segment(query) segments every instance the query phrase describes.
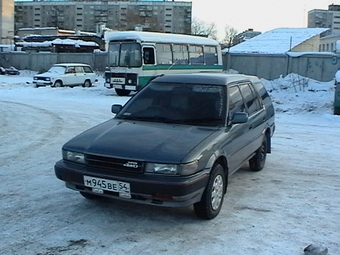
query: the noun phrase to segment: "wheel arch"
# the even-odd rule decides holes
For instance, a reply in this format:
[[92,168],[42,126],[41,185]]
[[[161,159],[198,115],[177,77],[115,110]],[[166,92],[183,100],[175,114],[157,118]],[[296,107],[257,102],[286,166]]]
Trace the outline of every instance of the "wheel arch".
[[213,165],[212,164],[212,168],[217,164],[221,164],[224,169],[225,177],[224,193],[226,193],[227,189],[228,177],[229,173],[228,168],[228,162],[225,156],[221,155],[215,160],[215,161]]
[[56,83],[59,82],[60,82],[62,87],[64,84],[63,80],[59,78],[55,80],[53,84],[54,87]]

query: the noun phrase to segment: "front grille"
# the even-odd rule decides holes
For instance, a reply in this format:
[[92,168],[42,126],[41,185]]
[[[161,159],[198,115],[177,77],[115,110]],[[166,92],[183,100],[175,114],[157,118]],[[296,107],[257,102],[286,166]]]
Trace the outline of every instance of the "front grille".
[[46,77],[37,77],[37,80],[41,80],[45,81],[46,79],[46,81],[50,79]]
[[87,165],[100,168],[107,170],[111,172],[122,172],[139,173],[143,173],[144,166],[144,162],[138,161],[134,161],[130,160],[107,157],[92,155],[85,155]]

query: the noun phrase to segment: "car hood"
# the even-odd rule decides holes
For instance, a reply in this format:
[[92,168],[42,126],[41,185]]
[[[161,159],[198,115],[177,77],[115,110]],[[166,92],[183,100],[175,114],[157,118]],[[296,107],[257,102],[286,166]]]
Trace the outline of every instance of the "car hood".
[[[88,130],[72,139],[64,145],[64,149],[91,154],[113,157],[146,161],[153,162],[182,163],[185,157],[211,135],[219,129],[215,127],[204,127],[181,125],[135,121],[120,121],[116,119],[112,119],[89,130]],[[190,157],[185,160],[191,161]],[[191,155],[194,157],[200,156],[198,155]],[[198,154],[200,150],[196,150]]]

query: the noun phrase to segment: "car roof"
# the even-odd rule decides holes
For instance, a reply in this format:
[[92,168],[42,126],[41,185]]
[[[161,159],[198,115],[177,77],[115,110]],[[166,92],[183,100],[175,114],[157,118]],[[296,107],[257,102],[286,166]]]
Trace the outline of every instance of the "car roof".
[[90,66],[88,64],[76,63],[56,63],[58,64],[54,64],[54,66]]
[[203,73],[180,74],[167,74],[156,77],[153,81],[161,82],[174,83],[204,84],[221,85],[227,85],[234,82],[245,81],[259,81],[258,77],[241,74],[229,74],[221,72],[222,73],[213,72],[215,73],[209,73],[201,72]]

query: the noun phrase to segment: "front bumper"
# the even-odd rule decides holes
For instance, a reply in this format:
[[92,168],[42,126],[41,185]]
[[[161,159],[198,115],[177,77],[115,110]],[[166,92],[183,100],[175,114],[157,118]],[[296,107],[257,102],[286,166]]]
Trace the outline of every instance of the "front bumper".
[[51,86],[53,83],[50,81],[44,81],[34,80],[33,83],[34,85],[39,86]]
[[[70,162],[66,162],[61,160],[54,165],[55,173],[58,178],[66,183],[66,187],[79,191],[91,193],[102,196],[129,201],[137,203],[147,204],[168,207],[187,207],[201,200],[202,195],[208,182],[209,176],[209,171],[203,171],[191,176],[170,176],[150,174],[139,174],[121,173],[107,174],[99,173],[95,169],[91,169],[86,166]],[[119,197],[117,193],[108,191],[104,191],[103,194],[93,193],[91,188],[85,186],[83,178],[84,175],[111,180],[126,182],[130,184],[131,198]]]

